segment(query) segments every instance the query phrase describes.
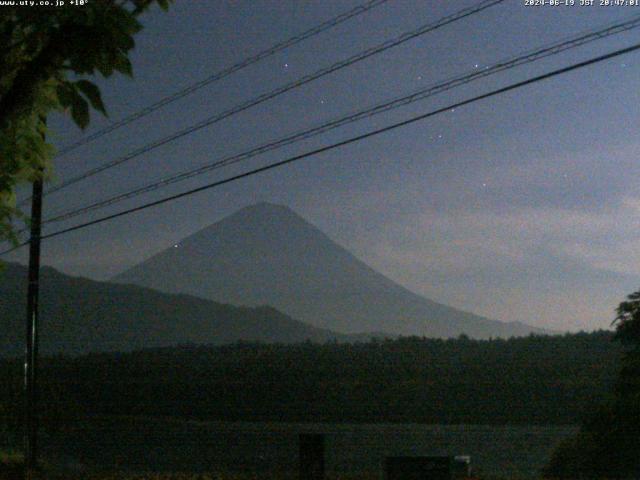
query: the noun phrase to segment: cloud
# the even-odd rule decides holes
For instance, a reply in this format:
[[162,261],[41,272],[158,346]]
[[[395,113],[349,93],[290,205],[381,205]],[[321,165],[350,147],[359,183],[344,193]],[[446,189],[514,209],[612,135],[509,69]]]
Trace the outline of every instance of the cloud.
[[361,258],[412,290],[448,304],[506,321],[517,320],[557,329],[579,329],[608,328],[616,305],[629,293],[640,286],[640,197],[628,196],[616,203],[598,211],[545,207],[518,207],[493,210],[473,208],[466,211],[456,210],[443,212],[426,209],[399,217],[371,236],[358,249]]
[[640,197],[626,197],[617,205],[597,212],[548,207],[508,209],[501,211],[461,211],[445,212],[429,211],[406,218],[389,228],[378,238],[376,249],[380,255],[391,256],[400,264],[420,263],[427,267],[451,273],[461,273],[482,268],[509,265],[514,267],[530,265],[542,256],[564,258],[583,263],[592,268],[627,274],[640,275]]

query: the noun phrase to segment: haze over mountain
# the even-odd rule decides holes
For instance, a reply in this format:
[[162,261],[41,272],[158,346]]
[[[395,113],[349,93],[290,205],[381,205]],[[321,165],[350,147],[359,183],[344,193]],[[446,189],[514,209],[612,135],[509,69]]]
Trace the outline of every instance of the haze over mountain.
[[478,338],[519,336],[543,331],[518,322],[500,322],[449,307],[413,293],[368,266],[287,207],[264,202],[243,209],[198,232],[115,277],[116,282],[140,285],[171,293],[185,293],[221,302],[249,306],[270,305],[310,325],[345,333],[373,332],[434,337],[449,337],[464,334]]
[[[77,354],[89,352],[122,351],[190,343],[199,344],[222,344],[235,342],[239,340],[269,342],[291,343],[309,340],[320,342],[331,340],[345,341],[366,340],[366,336],[349,337],[306,325],[285,315],[271,307],[249,308],[221,304],[187,295],[166,294],[142,287],[109,283],[68,276],[45,266],[41,271],[40,306],[40,348],[45,353]],[[27,268],[16,264],[8,264],[0,273],[0,355],[20,355],[24,348],[25,326],[25,308]]]

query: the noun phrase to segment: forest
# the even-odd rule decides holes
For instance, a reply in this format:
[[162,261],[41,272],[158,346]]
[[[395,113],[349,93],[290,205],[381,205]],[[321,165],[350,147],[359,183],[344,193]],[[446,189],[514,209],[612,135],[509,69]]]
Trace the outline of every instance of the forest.
[[[606,400],[617,374],[624,347],[613,341],[611,331],[557,336],[533,336],[509,339],[473,340],[464,336],[449,340],[411,337],[351,344],[335,343],[316,344],[309,342],[290,345],[278,344],[238,343],[224,346],[187,345],[122,353],[92,354],[74,357],[55,356],[43,358],[40,364],[40,403],[43,420],[51,429],[70,416],[99,415],[129,415],[164,416],[208,420],[245,421],[364,422],[413,422],[443,424],[579,424],[587,413]],[[19,418],[22,379],[21,359],[0,359],[0,384],[7,387],[0,390],[0,403],[7,425]]]

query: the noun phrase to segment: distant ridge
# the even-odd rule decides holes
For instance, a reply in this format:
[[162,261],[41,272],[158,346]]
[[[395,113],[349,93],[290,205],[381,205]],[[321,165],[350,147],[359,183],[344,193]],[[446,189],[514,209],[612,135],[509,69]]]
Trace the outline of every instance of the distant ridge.
[[379,331],[402,335],[415,335],[431,337],[451,337],[463,334],[476,338],[520,336],[544,331],[518,322],[504,323],[448,307],[413,293],[368,266],[286,206],[260,203],[245,208],[194,234],[115,277],[114,281],[145,286],[170,293],[186,293],[208,299],[240,305],[256,306],[268,304],[310,325],[345,333]]
[[[129,351],[144,348],[170,346],[189,343],[219,345],[243,340],[275,343],[291,343],[309,340],[316,342],[368,340],[368,335],[348,336],[309,326],[267,306],[255,308],[234,307],[187,295],[172,295],[137,286],[99,282],[66,275],[46,266],[41,272],[41,292],[40,299],[41,327],[40,346],[43,353],[81,354],[90,352]],[[25,332],[24,311],[27,271],[26,267],[16,264],[8,264],[0,272],[0,356],[13,356],[23,354]]]

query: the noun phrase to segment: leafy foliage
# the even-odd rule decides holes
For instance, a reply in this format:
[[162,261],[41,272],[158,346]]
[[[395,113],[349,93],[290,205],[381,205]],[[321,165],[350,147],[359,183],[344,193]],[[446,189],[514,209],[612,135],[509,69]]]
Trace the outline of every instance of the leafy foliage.
[[629,295],[626,301],[621,302],[617,310],[617,316],[613,323],[617,325],[615,338],[624,344],[640,347],[640,290]]
[[640,459],[637,454],[640,449],[640,375],[640,290],[628,296],[626,301],[620,302],[614,322],[616,329],[614,339],[626,346],[617,380],[613,386],[613,395],[610,401],[595,409],[583,423],[577,437],[562,445],[555,453],[546,469],[546,476],[557,478],[640,478]]
[[99,74],[107,78],[116,72],[131,76],[132,68],[128,55],[135,44],[133,36],[143,28],[137,17],[155,3],[166,10],[171,0],[105,0],[90,2],[80,8],[62,8],[42,6],[36,9],[16,7],[0,16],[0,94],[0,239],[17,240],[11,224],[22,215],[16,207],[14,189],[17,184],[48,176],[53,149],[46,141],[46,118],[49,113],[56,110],[69,112],[75,123],[83,130],[90,122],[90,107],[104,114],[106,110],[97,86],[83,77]]

